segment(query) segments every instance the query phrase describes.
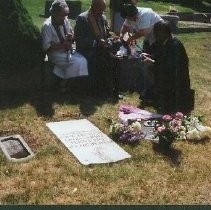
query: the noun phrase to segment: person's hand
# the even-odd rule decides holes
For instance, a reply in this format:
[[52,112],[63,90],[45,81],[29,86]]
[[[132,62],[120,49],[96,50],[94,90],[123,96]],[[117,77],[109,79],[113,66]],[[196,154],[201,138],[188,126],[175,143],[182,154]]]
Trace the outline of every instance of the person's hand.
[[71,42],[73,39],[73,33],[68,33],[65,37],[65,41],[67,41]]
[[61,44],[63,44],[63,48],[67,51],[71,49],[72,47],[72,42],[68,41],[65,41]]
[[73,34],[74,33],[68,33],[65,37],[65,39],[63,43],[63,48],[67,51],[71,49],[72,48]]
[[121,38],[117,35],[112,35],[113,40],[115,40],[119,41],[120,39]]
[[127,42],[129,45],[136,44],[136,39],[134,39],[134,38],[129,32],[128,35],[129,36],[127,40]]
[[133,40],[130,42],[130,46],[133,46],[137,44],[136,40]]
[[143,52],[140,56],[140,57],[143,63],[144,62],[146,64],[152,64],[156,61],[152,59],[150,54],[144,53]]
[[143,60],[147,58],[147,57],[151,57],[151,55],[147,53],[141,53],[140,56],[141,59]]
[[103,39],[99,39],[97,43],[99,47],[106,47],[107,42]]

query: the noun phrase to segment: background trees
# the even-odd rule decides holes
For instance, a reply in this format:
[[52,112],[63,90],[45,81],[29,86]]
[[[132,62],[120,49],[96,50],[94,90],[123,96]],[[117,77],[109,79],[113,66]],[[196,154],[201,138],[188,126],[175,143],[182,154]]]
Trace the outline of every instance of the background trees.
[[0,0],[0,64],[7,65],[28,65],[33,66],[39,63],[42,55],[40,34],[39,29],[33,24],[32,19],[20,0]]

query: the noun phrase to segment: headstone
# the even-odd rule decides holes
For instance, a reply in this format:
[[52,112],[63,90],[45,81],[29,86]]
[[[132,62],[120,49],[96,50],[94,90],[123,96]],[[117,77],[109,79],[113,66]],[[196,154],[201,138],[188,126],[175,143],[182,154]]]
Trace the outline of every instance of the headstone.
[[12,135],[14,136],[1,137],[0,140],[0,146],[7,159],[11,161],[18,162],[25,161],[33,157],[34,155],[34,154],[29,147],[22,137],[19,135]]
[[179,17],[176,15],[161,15],[161,16],[164,20],[169,21],[169,22],[171,25],[172,31],[175,31],[177,29],[177,25],[179,20]]
[[101,131],[94,125],[86,119],[82,119],[80,120],[76,120],[56,122],[51,122],[46,124],[48,128],[52,131],[74,156],[79,160],[81,164],[85,165],[94,164],[106,163],[115,162],[132,157],[105,134]]
[[192,21],[199,22],[208,23],[210,22],[211,14],[211,13],[200,13],[184,12],[170,12],[166,14],[171,15],[178,16],[180,21]]

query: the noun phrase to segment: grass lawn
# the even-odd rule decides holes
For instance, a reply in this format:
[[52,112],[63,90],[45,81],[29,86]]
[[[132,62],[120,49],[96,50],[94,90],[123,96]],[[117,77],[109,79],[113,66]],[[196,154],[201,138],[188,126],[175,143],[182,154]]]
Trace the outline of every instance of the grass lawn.
[[[190,8],[181,6],[180,4],[170,3],[165,3],[158,1],[159,2],[149,1],[144,1],[142,0],[141,2],[140,0],[138,5],[142,7],[149,7],[151,8],[157,12],[161,13],[165,13],[169,11],[170,6],[182,12],[191,12],[196,11]],[[33,18],[34,23],[40,28],[44,19],[41,17],[39,17],[40,14],[44,14],[45,2],[45,0],[38,0],[34,1],[28,0],[22,0],[22,1],[24,5],[30,13]],[[82,11],[85,11],[89,6],[90,5],[89,0],[82,0]],[[107,8],[105,12],[106,15],[109,19],[109,6],[107,6]],[[109,1],[107,0],[107,5],[109,5]]]
[[[104,132],[108,134],[109,130],[109,119],[117,119],[118,106],[122,103],[134,105],[139,105],[138,93],[129,93],[118,103],[88,97],[83,92],[72,90],[70,95],[62,95],[55,93],[35,93],[31,95],[18,95],[2,94],[0,105],[0,136],[11,134],[21,134],[36,154],[35,158],[25,163],[11,163],[7,161],[2,153],[0,153],[0,204],[165,204],[211,204],[211,189],[211,145],[209,141],[194,143],[195,142],[180,141],[175,143],[174,148],[171,154],[165,154],[159,151],[151,142],[145,141],[140,142],[137,146],[121,145],[132,157],[119,163],[85,166],[81,165],[74,157],[45,126],[45,122],[86,118],[95,124]],[[197,33],[180,34],[176,35],[183,41],[190,59],[190,72],[192,88],[196,90],[195,103],[195,109],[193,113],[205,116],[205,124],[211,127],[211,105],[211,33]],[[24,4],[29,10],[36,24],[40,26],[43,19],[38,17],[42,10],[44,0],[23,0]],[[163,11],[170,5],[158,3],[156,7],[164,5],[159,11]],[[79,83],[76,90],[81,88]]]

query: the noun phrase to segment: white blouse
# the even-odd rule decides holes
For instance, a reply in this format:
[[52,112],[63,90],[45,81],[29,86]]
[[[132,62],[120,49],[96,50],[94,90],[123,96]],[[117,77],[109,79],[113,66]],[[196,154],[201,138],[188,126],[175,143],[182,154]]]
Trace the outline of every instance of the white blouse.
[[[50,47],[52,43],[59,43],[60,41],[58,37],[55,29],[51,21],[51,17],[49,17],[43,24],[41,32],[42,36],[42,46],[44,51],[47,51],[49,47]],[[72,27],[71,27],[69,22],[67,18],[65,18],[64,23],[67,33],[73,33]],[[63,37],[64,39],[65,37],[64,30],[62,24],[59,28]]]
[[124,25],[131,29],[130,33],[131,32],[135,31],[136,32],[142,29],[144,29],[144,37],[150,41],[151,42],[155,41],[154,40],[153,31],[153,27],[155,23],[161,21],[162,19],[161,17],[150,8],[144,8],[138,7],[138,17],[136,21],[132,21],[127,19],[125,20]]

